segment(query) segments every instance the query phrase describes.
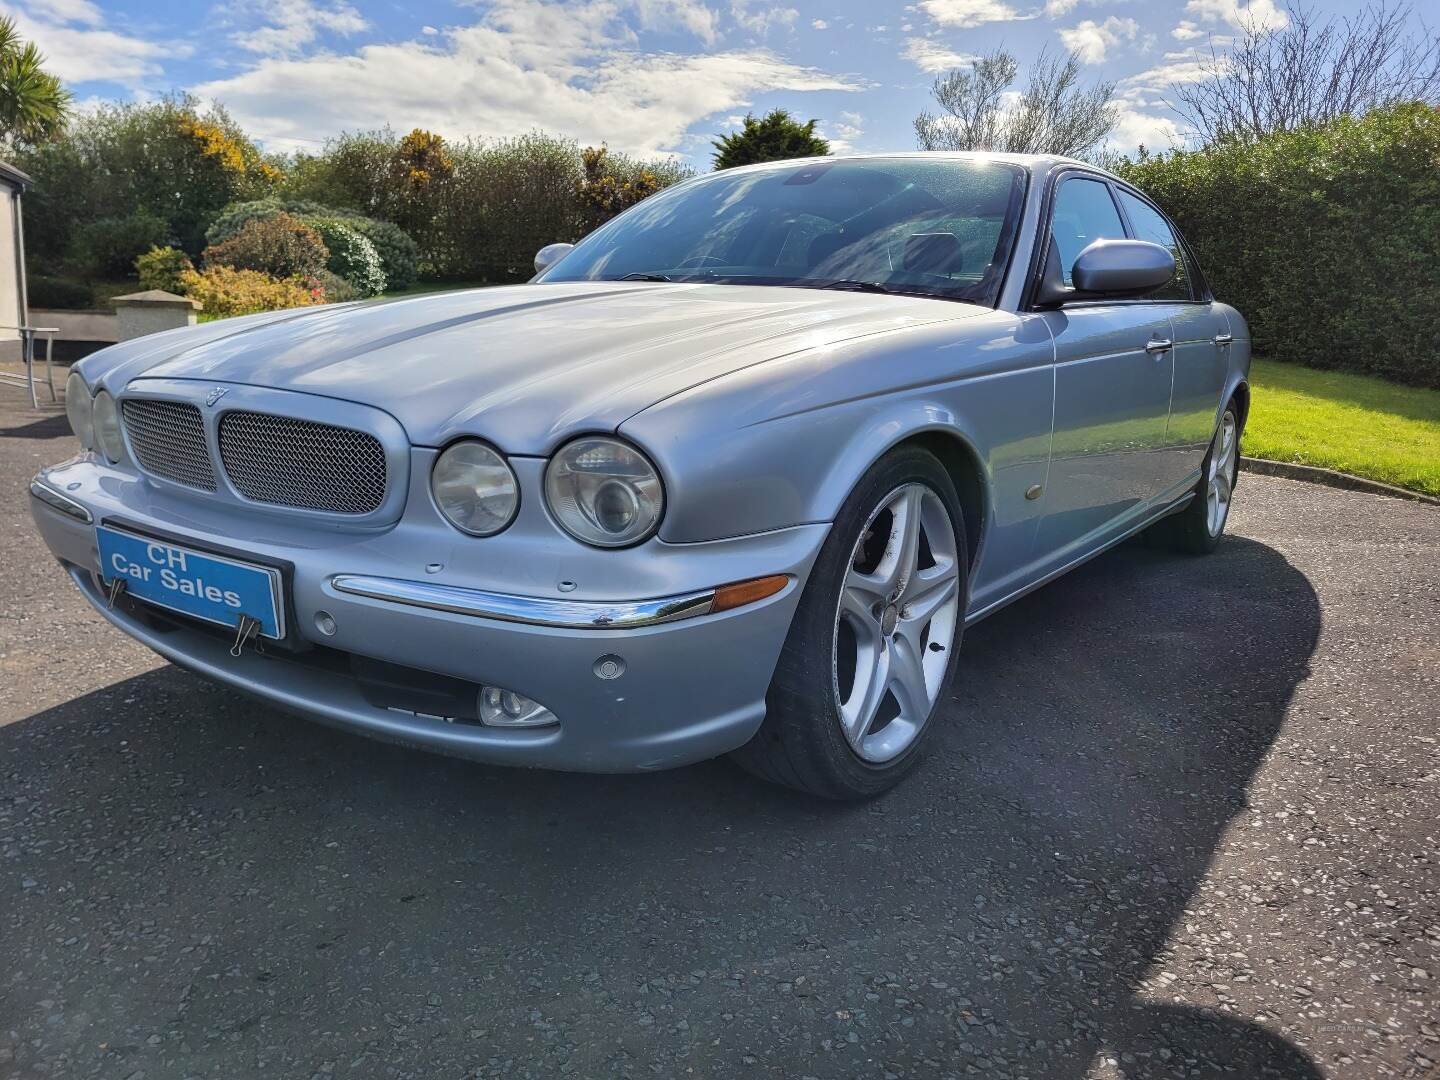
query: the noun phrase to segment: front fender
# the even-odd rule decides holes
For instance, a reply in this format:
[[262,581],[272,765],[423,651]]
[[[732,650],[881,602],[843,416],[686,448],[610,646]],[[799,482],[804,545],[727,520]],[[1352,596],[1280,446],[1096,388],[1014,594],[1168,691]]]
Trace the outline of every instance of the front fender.
[[1026,490],[1046,482],[1053,411],[1053,351],[1048,331],[1023,317],[997,311],[986,318],[916,330],[842,347],[805,351],[741,371],[659,403],[625,422],[620,431],[652,452],[664,476],[669,503],[661,536],[678,544],[831,520],[859,478],[886,450],[909,438],[938,432],[957,441],[975,464],[986,504],[985,579],[1014,570],[1031,550],[1040,503],[1025,497]]

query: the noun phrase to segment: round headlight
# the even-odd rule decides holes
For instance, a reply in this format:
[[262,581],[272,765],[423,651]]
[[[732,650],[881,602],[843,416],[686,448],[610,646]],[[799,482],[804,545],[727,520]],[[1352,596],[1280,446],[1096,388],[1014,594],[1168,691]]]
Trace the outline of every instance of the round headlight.
[[108,392],[101,390],[95,397],[93,403],[93,418],[94,436],[98,447],[110,463],[117,463],[124,458],[124,444],[120,426],[119,412],[115,400]]
[[71,427],[83,448],[92,449],[94,444],[93,417],[93,402],[88,388],[82,376],[77,372],[72,371],[67,380],[65,390],[66,414]]
[[583,542],[602,547],[621,547],[637,543],[653,534],[662,516],[664,503],[663,488],[658,472],[640,452],[624,442],[604,437],[584,437],[565,445],[550,462],[545,475],[546,499],[553,515],[564,529]]
[[435,502],[446,519],[457,528],[473,535],[484,536],[496,533],[508,526],[514,517],[519,506],[519,488],[514,474],[504,459],[490,447],[477,441],[464,441],[453,444],[440,455],[432,471],[431,486]]

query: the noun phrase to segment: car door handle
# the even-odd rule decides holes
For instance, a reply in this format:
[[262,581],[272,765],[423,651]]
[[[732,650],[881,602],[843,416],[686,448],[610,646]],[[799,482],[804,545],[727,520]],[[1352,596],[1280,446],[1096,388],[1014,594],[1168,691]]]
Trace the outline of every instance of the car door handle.
[[1172,347],[1173,342],[1169,339],[1160,339],[1156,338],[1149,341],[1146,346],[1146,351],[1150,353],[1163,353],[1169,351]]
[[1233,334],[1226,332],[1216,334],[1213,339],[1213,343],[1217,346],[1226,346],[1231,344],[1233,340]]

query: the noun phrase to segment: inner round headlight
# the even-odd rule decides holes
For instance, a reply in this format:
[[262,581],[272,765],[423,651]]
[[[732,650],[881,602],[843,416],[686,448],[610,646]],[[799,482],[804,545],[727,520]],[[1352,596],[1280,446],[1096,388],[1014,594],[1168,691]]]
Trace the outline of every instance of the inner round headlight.
[[497,452],[481,442],[469,440],[453,444],[440,455],[432,471],[431,488],[437,506],[448,521],[462,531],[479,536],[492,535],[509,525],[518,510],[519,490],[515,475],[506,462]]
[[124,458],[124,445],[118,410],[115,400],[108,392],[101,390],[94,398],[92,415],[93,419],[94,435],[98,447],[110,463],[117,463]]
[[620,547],[634,544],[652,535],[660,522],[664,505],[663,485],[655,468],[638,450],[619,440],[603,437],[582,437],[561,448],[548,465],[545,478],[546,499],[553,515],[566,530],[583,542],[602,547]]
[[77,372],[72,371],[67,380],[65,390],[65,401],[67,418],[72,429],[84,449],[92,449],[94,445],[93,412],[93,403],[91,395],[83,377]]

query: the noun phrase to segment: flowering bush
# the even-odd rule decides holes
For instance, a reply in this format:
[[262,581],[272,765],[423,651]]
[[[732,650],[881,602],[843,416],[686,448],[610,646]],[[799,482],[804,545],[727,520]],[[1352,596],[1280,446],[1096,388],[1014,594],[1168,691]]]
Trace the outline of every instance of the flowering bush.
[[206,248],[203,257],[206,267],[219,266],[258,271],[279,278],[314,275],[326,267],[330,254],[319,232],[293,216],[282,212],[266,218],[259,218],[249,221],[229,239]]
[[319,230],[322,220],[338,221],[370,241],[379,255],[388,288],[404,288],[416,280],[418,268],[418,248],[411,236],[392,222],[366,217],[355,211],[328,206],[308,199],[271,198],[229,204],[205,232],[209,244],[218,244],[232,237],[251,221],[269,218],[284,212]]
[[280,279],[255,270],[234,268],[223,265],[211,265],[202,271],[182,270],[177,276],[181,292],[192,299],[200,301],[206,314],[212,316],[234,316],[325,303],[324,289],[317,281],[296,277]]
[[384,291],[387,281],[381,259],[374,244],[344,221],[333,219],[315,219],[311,223],[321,237],[329,253],[326,269],[344,279],[362,296],[372,296]]
[[140,288],[144,290],[156,289],[174,293],[181,293],[180,275],[183,271],[195,269],[190,259],[176,247],[153,247],[135,260],[135,268],[138,274]]
[[[658,191],[662,186],[659,177],[644,167],[637,169],[628,161],[612,162],[606,146],[588,147],[581,151],[582,177],[577,185],[577,196],[587,230],[594,228]],[[618,175],[627,172],[632,175]]]

